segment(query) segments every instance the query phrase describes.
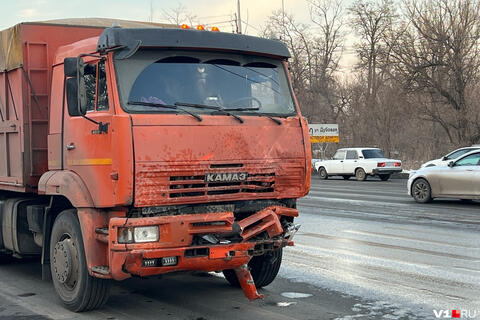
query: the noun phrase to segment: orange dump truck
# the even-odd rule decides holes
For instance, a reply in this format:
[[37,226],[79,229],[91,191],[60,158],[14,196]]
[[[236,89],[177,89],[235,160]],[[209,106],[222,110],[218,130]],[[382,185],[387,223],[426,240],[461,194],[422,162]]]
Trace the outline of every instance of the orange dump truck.
[[0,32],[0,255],[41,256],[43,278],[51,278],[60,301],[73,312],[100,308],[107,300],[110,281],[185,271],[222,271],[230,284],[241,287],[248,299],[262,298],[256,289],[272,283],[280,267],[283,247],[293,245],[292,238],[299,226],[293,222],[297,214],[296,199],[307,194],[310,184],[310,147],[307,123],[302,117],[291,86],[287,67],[288,49],[278,41],[228,33],[171,28],[130,28],[77,25],[70,23],[24,23]]

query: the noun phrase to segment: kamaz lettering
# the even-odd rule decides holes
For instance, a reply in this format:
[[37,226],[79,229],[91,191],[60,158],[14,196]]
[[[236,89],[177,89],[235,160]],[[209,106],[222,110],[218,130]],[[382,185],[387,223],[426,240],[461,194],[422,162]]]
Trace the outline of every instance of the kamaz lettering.
[[247,173],[207,173],[205,177],[205,181],[208,182],[237,182],[244,181],[247,179],[248,175]]

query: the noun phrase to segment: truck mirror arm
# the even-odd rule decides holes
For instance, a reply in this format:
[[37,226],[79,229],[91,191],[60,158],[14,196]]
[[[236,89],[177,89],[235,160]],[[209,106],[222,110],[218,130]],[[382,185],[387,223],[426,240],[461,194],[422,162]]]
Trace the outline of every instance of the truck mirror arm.
[[105,123],[96,121],[84,115],[82,115],[82,117],[91,122],[98,125],[98,129],[94,130],[92,130],[92,134],[100,134],[104,133],[106,134],[108,133],[108,129],[109,123]]

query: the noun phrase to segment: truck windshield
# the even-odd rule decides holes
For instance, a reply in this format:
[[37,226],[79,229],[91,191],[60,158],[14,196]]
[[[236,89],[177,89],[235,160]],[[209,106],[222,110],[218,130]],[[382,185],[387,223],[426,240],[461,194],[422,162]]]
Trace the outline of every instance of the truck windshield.
[[365,159],[378,158],[385,158],[384,154],[383,153],[380,149],[368,149],[366,150],[362,150],[362,153]]
[[[245,55],[218,53],[202,53],[170,51],[141,50],[130,58],[122,60],[116,60],[117,79],[123,108],[128,112],[137,113],[171,113],[176,111],[171,108],[155,108],[141,103],[164,105],[180,105],[184,108],[191,108],[196,105],[195,113],[222,114],[214,111],[218,109],[227,109],[234,113],[285,116],[295,114],[295,108],[287,78],[283,65],[280,60]],[[212,106],[217,108],[207,108]]]

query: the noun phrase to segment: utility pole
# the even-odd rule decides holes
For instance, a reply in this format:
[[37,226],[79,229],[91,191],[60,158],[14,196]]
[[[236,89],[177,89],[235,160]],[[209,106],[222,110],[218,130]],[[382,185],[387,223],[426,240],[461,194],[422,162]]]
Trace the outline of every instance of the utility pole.
[[241,18],[241,17],[240,0],[237,0],[237,29],[237,33],[240,34],[242,33]]
[[282,21],[284,27],[285,24],[285,13],[284,0],[282,0]]
[[153,8],[153,0],[151,0],[150,3],[150,12],[149,21],[152,22],[153,22],[154,9]]

